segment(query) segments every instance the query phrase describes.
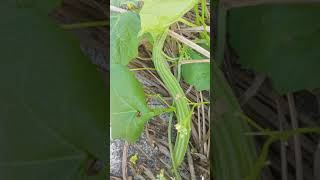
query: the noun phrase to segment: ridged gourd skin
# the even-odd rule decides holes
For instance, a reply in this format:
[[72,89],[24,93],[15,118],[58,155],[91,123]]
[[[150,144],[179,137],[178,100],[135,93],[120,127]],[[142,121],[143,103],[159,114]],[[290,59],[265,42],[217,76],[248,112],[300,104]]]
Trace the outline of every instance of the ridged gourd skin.
[[171,96],[174,100],[174,104],[176,108],[176,115],[178,123],[183,129],[183,132],[177,132],[177,136],[175,145],[173,150],[174,166],[177,167],[182,163],[187,150],[191,132],[191,113],[190,108],[188,104],[187,99],[179,83],[171,72],[166,60],[162,54],[162,49],[168,33],[168,29],[167,29],[157,36],[154,45],[152,53],[152,59],[156,69],[160,77],[164,83]]

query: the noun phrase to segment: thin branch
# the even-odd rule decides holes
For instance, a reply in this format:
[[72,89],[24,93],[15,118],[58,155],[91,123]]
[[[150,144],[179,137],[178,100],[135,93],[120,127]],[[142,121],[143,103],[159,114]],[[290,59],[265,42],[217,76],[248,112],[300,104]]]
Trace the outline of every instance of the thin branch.
[[136,71],[149,70],[157,70],[154,68],[133,68],[129,70],[132,71]]
[[204,59],[200,60],[183,60],[179,63],[182,64],[186,64],[201,63],[210,63],[210,59]]
[[[177,31],[193,32],[203,32],[204,31],[204,27],[202,26],[197,26],[199,27],[184,28]],[[207,32],[210,32],[210,26],[207,26],[206,29]]]
[[143,165],[141,166],[144,170],[144,174],[145,174],[152,180],[156,180],[155,176],[153,174],[149,168],[145,167]]
[[[281,151],[281,180],[288,180],[288,171],[287,164],[286,145],[286,141],[282,140],[281,141],[280,147]],[[280,102],[279,98],[281,97],[276,97],[277,111],[278,115],[279,127],[280,132],[282,132],[284,128],[283,125],[285,121],[285,118],[283,112],[281,108]]]
[[[200,106],[197,106],[197,119],[198,133],[198,137],[200,143],[202,141],[201,124],[201,120],[200,111]],[[197,103],[201,102],[200,101],[200,98],[198,94],[198,92],[196,92]],[[201,154],[202,152],[203,154],[203,146],[200,145],[202,144],[199,144]]]
[[264,81],[266,77],[266,76],[262,74],[258,74],[255,78],[253,82],[250,87],[246,90],[244,94],[241,96],[240,101],[241,106],[245,105],[251,97],[255,96],[255,95]]
[[[204,104],[203,104],[201,106],[202,126],[202,135],[203,139],[202,140],[204,141],[203,144],[204,150],[204,154],[208,153],[207,152],[207,145],[206,141],[203,140],[205,139],[204,138],[206,134],[206,127],[205,123],[206,121],[205,117]],[[203,103],[203,99],[202,91],[200,91],[199,96],[200,94],[200,99],[201,103]]]
[[126,140],[124,146],[123,150],[122,163],[122,174],[123,180],[127,180],[127,157],[128,149],[129,145],[127,141]]
[[128,11],[128,10],[120,8],[119,8],[115,6],[110,5],[110,11],[121,13],[129,12]]
[[193,160],[189,149],[188,148],[187,154],[187,158],[189,166],[189,168],[191,176],[191,180],[196,180],[196,176],[195,173]]
[[190,40],[172,31],[169,31],[168,34],[172,37],[183,43],[196,51],[208,58],[210,58],[210,52],[200,46],[196,44]]
[[[296,170],[296,180],[303,180],[303,172],[302,157],[301,148],[301,144],[300,140],[299,135],[295,135],[294,138],[294,148],[295,152]],[[291,120],[293,130],[294,129],[298,128],[297,114],[294,99],[292,93],[288,93],[287,98],[288,96],[288,100],[289,106]]]

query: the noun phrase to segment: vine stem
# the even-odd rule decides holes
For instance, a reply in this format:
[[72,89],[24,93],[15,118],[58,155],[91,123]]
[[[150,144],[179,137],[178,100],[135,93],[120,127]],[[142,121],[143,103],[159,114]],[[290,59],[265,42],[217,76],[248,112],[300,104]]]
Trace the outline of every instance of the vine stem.
[[178,173],[176,164],[173,153],[172,140],[172,135],[171,131],[172,127],[172,123],[173,113],[171,113],[169,119],[168,134],[169,148],[172,164],[173,169],[175,176],[178,179],[176,180],[180,180],[181,178],[179,173]]
[[170,106],[171,107],[165,108],[158,108],[152,109],[152,111],[154,114],[154,116],[160,115],[164,113],[168,113],[173,112],[176,110],[175,108]]
[[245,180],[256,180],[260,173],[262,169],[262,168],[265,164],[265,162],[267,158],[270,147],[275,141],[280,140],[289,140],[287,139],[298,134],[311,133],[320,133],[320,128],[297,128],[295,129],[280,132],[276,131],[270,132],[265,132],[259,133],[257,134],[270,136],[267,140],[265,144],[263,146],[261,154],[260,154],[256,163],[252,171],[251,172]]
[[191,27],[197,27],[197,25],[192,23],[193,22],[190,22],[182,18],[179,18],[179,20],[180,22],[185,24]]
[[129,70],[132,71],[137,71],[150,70],[155,70],[155,68],[133,68]]

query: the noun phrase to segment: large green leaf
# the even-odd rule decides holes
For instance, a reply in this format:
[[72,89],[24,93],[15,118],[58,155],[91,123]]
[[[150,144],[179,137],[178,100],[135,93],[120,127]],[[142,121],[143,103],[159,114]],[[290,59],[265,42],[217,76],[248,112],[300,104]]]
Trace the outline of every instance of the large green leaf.
[[137,14],[130,12],[120,14],[112,14],[110,21],[111,34],[110,35],[110,51],[111,63],[115,64],[119,64],[126,65],[134,58],[138,55],[138,33],[140,30],[140,20]]
[[320,55],[319,51],[320,47],[319,43],[320,41],[320,4],[306,5],[282,5],[265,5],[250,7],[238,8],[231,10],[230,15],[228,20],[231,45],[239,56],[240,62],[247,67],[266,74],[272,79],[275,87],[280,93],[285,93],[305,89],[320,88]]
[[121,138],[126,140],[130,142],[135,142],[139,137],[142,131],[143,131],[144,125],[151,117],[155,115],[154,112],[149,109],[146,103],[144,92],[140,84],[128,67],[121,65],[116,64],[111,66],[111,77],[110,81],[111,83],[110,87],[111,89],[110,93],[111,115],[111,124],[112,138]]
[[148,32],[149,32],[155,35],[163,31],[163,29],[168,27],[173,23],[175,22],[193,7],[198,1],[196,0],[145,0],[142,8],[140,12],[141,22],[141,29],[143,33]]
[[[210,88],[210,64],[208,63],[194,63],[192,64],[183,64],[181,68],[182,76],[186,82],[194,86],[198,91],[209,90]],[[191,49],[188,49],[188,55],[189,53],[191,59],[193,60],[197,60],[204,59],[204,57],[203,57]]]
[[237,100],[222,73],[215,63],[216,62],[212,61],[212,71],[213,93],[213,114],[211,117],[213,120],[211,130],[213,141],[211,148],[213,152],[211,158],[213,179],[225,180],[242,179],[249,175],[253,169],[257,157],[252,136],[249,136],[244,133],[251,131],[244,119],[239,116],[242,112]]
[[0,7],[0,17],[4,17],[0,20],[0,34],[1,38],[0,45],[1,62],[0,71],[0,148],[0,179],[7,180],[53,180],[106,179],[106,171],[100,173],[99,177],[86,175],[86,169],[89,159],[101,159],[105,165],[108,157],[106,147],[104,146],[107,135],[107,110],[108,103],[103,81],[101,77],[90,62],[81,52],[78,43],[61,29],[46,16],[33,8],[17,8],[13,3],[4,1]]

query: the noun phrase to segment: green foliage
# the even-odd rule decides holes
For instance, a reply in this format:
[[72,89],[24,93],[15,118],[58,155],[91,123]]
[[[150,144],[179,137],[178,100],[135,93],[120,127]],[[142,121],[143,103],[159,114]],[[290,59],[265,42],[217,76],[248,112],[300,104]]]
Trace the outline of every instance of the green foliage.
[[147,106],[143,89],[141,85],[126,65],[134,58],[138,55],[138,33],[140,30],[140,20],[138,15],[131,12],[120,14],[115,14],[111,16],[111,21],[110,25],[111,29],[110,41],[111,63],[111,80],[110,78],[111,86],[110,96],[111,108],[111,130],[112,138],[119,138],[124,139],[130,142],[135,142],[143,131],[144,125],[149,119],[155,115],[153,111]]
[[[105,165],[108,156],[104,145],[107,134],[106,121],[108,117],[106,108],[108,104],[103,80],[89,60],[82,54],[78,43],[61,29],[47,17],[34,8],[19,8],[6,1],[0,5],[0,16],[7,18],[2,18],[0,31],[1,37],[0,47],[1,53],[0,80],[2,84],[0,90],[0,144],[1,148],[0,159],[0,179],[7,180],[19,180],[23,179],[42,180],[74,180],[85,179],[89,180],[106,178],[105,170],[98,176],[86,176],[87,163],[89,159],[101,159]],[[42,8],[46,11],[50,8],[48,4]],[[39,7],[47,3],[39,2]]]
[[110,54],[112,64],[119,64],[126,65],[134,58],[138,55],[138,33],[140,30],[140,20],[137,14],[130,12],[120,14],[112,14],[110,21],[111,32],[110,33],[110,50],[111,56]]
[[266,74],[272,79],[275,87],[281,94],[306,89],[320,88],[320,72],[319,74],[320,62],[319,44],[320,38],[320,24],[318,20],[320,17],[320,5],[313,4],[311,5],[303,5],[264,5],[251,7],[237,8],[230,11],[230,16],[228,20],[231,45],[239,56],[240,62],[247,67]]
[[155,36],[160,34],[163,30],[169,27],[172,23],[177,22],[180,17],[181,17],[193,7],[197,1],[198,0],[145,0],[142,8],[140,12],[141,22],[141,29],[142,33],[149,32],[155,37]]
[[[181,68],[182,76],[186,82],[194,86],[198,91],[209,90],[210,88],[210,64],[208,63],[194,63],[192,64],[183,64]],[[191,57],[189,58],[193,60],[206,59],[191,49],[187,49],[187,54]]]
[[[133,142],[137,140],[143,129],[144,123],[154,116],[162,113],[175,111],[177,118],[179,130],[177,132],[176,142],[172,154],[173,167],[176,169],[183,161],[186,153],[191,132],[191,120],[192,114],[186,97],[176,78],[173,76],[165,58],[164,58],[162,49],[166,39],[169,26],[178,20],[198,2],[195,0],[146,0],[140,12],[141,21],[141,30],[138,35],[138,40],[144,37],[152,38],[151,43],[153,43],[152,58],[155,68],[165,85],[174,101],[175,108],[171,107],[167,109],[149,109],[146,103],[143,90],[141,86],[134,76],[126,66],[130,60],[136,56],[137,48],[136,31],[128,33],[131,28],[140,25],[140,22],[132,22],[129,18],[118,14],[118,18],[123,17],[123,23],[118,23],[115,18],[111,24],[111,28],[112,34],[111,43],[122,41],[121,45],[117,45],[111,48],[111,56],[112,60],[111,71],[111,120],[112,134],[113,138],[121,138]],[[125,39],[121,36],[117,36],[119,29],[124,29]],[[133,38],[134,43],[127,43]],[[125,51],[129,51],[131,55],[127,55]],[[176,172],[176,179],[180,177]]]
[[244,119],[235,115],[242,112],[241,109],[230,87],[227,83],[222,73],[215,63],[216,62],[212,61],[213,73],[212,77],[213,85],[213,106],[213,123],[211,127],[211,131],[213,139],[212,146],[213,155],[211,157],[212,167],[212,172],[214,179],[224,180],[237,179],[241,179],[247,176],[251,171],[254,166],[254,163],[256,159],[256,153],[252,137],[245,135],[250,130]]
[[137,7],[139,4],[139,2],[142,0],[111,0],[110,3],[111,5],[115,6],[120,7],[124,5],[132,4]]
[[147,106],[145,97],[144,92],[140,84],[128,67],[120,65],[111,65],[110,94],[111,116],[112,138],[121,138],[126,140],[130,142],[135,142],[139,137],[144,127],[145,122],[151,118],[154,114]]

